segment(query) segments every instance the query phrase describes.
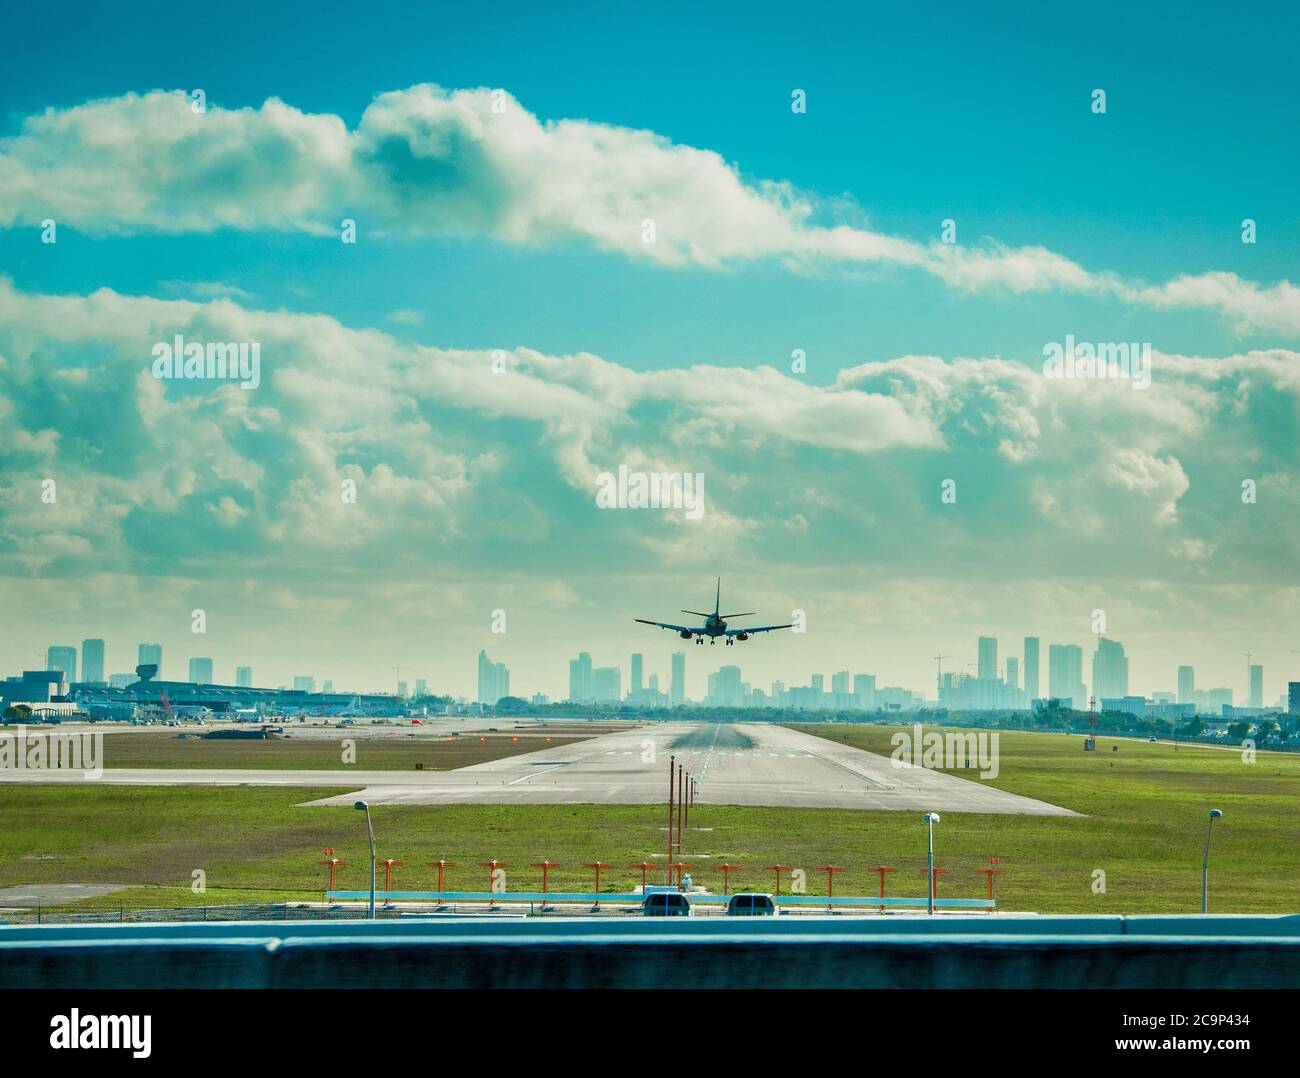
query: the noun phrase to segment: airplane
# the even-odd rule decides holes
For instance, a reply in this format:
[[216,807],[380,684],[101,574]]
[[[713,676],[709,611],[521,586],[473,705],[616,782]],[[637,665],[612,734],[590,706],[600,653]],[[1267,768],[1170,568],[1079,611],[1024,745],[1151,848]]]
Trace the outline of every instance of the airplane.
[[714,612],[710,614],[686,610],[682,612],[705,618],[703,626],[693,627],[634,618],[636,622],[676,631],[684,639],[695,638],[696,644],[701,644],[707,636],[711,645],[716,643],[716,638],[723,637],[727,646],[746,641],[751,635],[791,627],[794,623],[746,628],[728,628],[726,619],[750,616],[754,612],[720,615],[720,579],[719,577]]

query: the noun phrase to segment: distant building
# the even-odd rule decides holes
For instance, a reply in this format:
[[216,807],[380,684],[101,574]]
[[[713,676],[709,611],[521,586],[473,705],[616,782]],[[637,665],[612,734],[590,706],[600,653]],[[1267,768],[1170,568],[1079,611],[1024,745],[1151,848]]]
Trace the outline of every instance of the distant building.
[[157,666],[156,680],[163,678],[162,655],[162,645],[155,643],[143,643],[138,646],[138,657],[137,661],[139,665],[153,664]]
[[68,646],[50,646],[47,651],[47,669],[52,670],[60,670],[64,675],[64,679],[67,684],[71,684],[77,681],[77,648]]
[[427,679],[423,678],[418,678],[415,682],[415,695],[418,697],[427,695]]
[[657,693],[659,692],[660,680],[658,674],[651,674],[648,681],[648,689],[652,692]]
[[332,680],[324,680],[322,687],[322,693],[334,693],[334,686]]
[[685,681],[685,652],[675,652],[672,657],[670,689],[670,701],[675,707],[686,703]]
[[1188,665],[1178,666],[1178,674],[1177,701],[1182,704],[1194,703],[1195,683],[1194,668]]
[[477,673],[478,677],[478,702],[487,705],[494,705],[503,697],[510,695],[509,680],[509,672],[504,662],[492,662],[486,654],[485,650],[481,650],[478,657]]
[[1249,683],[1248,708],[1263,708],[1263,665],[1251,665],[1249,669],[1250,679]]
[[1024,689],[1027,700],[1030,704],[1039,697],[1040,659],[1040,640],[1036,637],[1025,637],[1024,642]]
[[404,699],[408,697],[408,686],[406,680],[397,680],[396,692],[397,696]]
[[998,679],[998,646],[996,638],[982,636],[978,638],[978,675],[979,679],[994,680]]
[[1293,716],[1300,716],[1300,682],[1288,682],[1287,713]]
[[293,680],[293,692],[311,693],[315,692],[315,681],[314,676],[295,676]]
[[104,683],[105,657],[105,643],[103,639],[93,638],[83,640],[82,649],[82,679],[84,683],[99,684]]
[[740,667],[732,665],[720,667],[717,673],[708,675],[708,691],[705,704],[720,707],[738,707],[743,705],[745,694],[742,683]]
[[863,710],[876,710],[876,675],[858,674],[853,677],[853,685],[854,707]]
[[236,669],[236,687],[252,687],[253,681],[253,675],[251,666],[238,666]]
[[1049,645],[1049,696],[1079,710],[1086,710],[1088,706],[1088,697],[1082,682],[1082,648],[1077,645]]
[[603,668],[594,668],[591,673],[591,698],[597,703],[615,703],[620,701],[622,696],[621,687],[621,669],[617,667],[605,667]]
[[108,681],[108,687],[114,689],[123,689],[139,681],[138,675],[132,673],[117,673],[110,675]]
[[639,693],[643,687],[643,655],[640,653],[633,653],[631,657],[631,670],[630,693]]
[[23,671],[20,676],[6,677],[0,684],[0,703],[20,702],[29,703],[46,703],[57,697],[65,696],[67,691],[66,674],[61,668],[41,671]]
[[592,663],[590,654],[582,651],[577,658],[569,662],[569,695],[568,699],[572,702],[588,702],[593,698],[592,679]]
[[1006,660],[1006,674],[1005,681],[1008,687],[1012,689],[1019,689],[1019,659],[1009,656]]
[[846,670],[834,673],[832,676],[832,693],[839,694],[848,695],[850,691],[849,687],[850,683],[850,672]]
[[1126,695],[1118,698],[1099,698],[1098,707],[1101,712],[1126,713],[1140,719],[1147,717],[1148,707],[1144,697]]
[[1092,693],[1097,700],[1128,697],[1128,683],[1129,679],[1128,660],[1120,643],[1112,639],[1099,637],[1092,664]]
[[204,657],[189,659],[189,682],[195,684],[213,684],[215,680],[213,659]]

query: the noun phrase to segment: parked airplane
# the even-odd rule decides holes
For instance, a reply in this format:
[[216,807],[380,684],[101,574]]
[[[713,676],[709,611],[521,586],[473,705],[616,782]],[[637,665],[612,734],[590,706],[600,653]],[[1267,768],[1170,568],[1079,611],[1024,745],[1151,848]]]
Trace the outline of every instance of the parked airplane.
[[719,577],[714,612],[710,614],[686,610],[682,612],[705,618],[704,625],[697,627],[686,626],[634,618],[636,622],[676,631],[683,639],[695,638],[697,644],[702,644],[706,636],[713,645],[718,637],[723,637],[728,646],[737,641],[744,642],[753,634],[793,627],[791,623],[787,624],[745,628],[728,628],[727,619],[750,616],[754,612],[720,615],[720,581]]

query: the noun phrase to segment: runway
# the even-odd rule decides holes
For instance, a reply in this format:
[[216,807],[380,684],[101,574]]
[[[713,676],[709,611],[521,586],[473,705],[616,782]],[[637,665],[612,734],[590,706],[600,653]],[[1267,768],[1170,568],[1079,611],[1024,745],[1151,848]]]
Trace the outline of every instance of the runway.
[[[257,770],[105,769],[98,784],[346,788],[351,792],[306,803],[313,805],[349,805],[361,798],[372,804],[646,804],[666,801],[670,755],[695,777],[699,804],[1077,816],[1071,810],[997,789],[988,783],[916,767],[896,767],[889,758],[773,724],[725,724],[654,722],[564,745],[444,772],[362,771],[355,769],[279,771]],[[77,772],[0,770],[0,782],[56,783],[85,781]]]

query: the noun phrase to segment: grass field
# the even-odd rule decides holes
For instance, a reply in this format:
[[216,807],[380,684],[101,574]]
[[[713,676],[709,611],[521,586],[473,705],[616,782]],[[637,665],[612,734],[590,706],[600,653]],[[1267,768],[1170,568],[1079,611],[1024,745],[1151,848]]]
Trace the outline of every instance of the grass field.
[[[104,734],[103,767],[111,768],[281,769],[290,770],[413,770],[418,762],[427,770],[449,770],[584,740],[582,736],[530,732],[481,734],[467,733],[455,737],[424,735],[362,737],[341,728],[337,738],[291,736],[265,740],[209,739],[196,735],[181,737],[174,731],[147,730]],[[351,762],[343,762],[345,739],[355,747]]]
[[[937,863],[951,870],[940,882],[940,895],[979,898],[986,884],[975,872],[997,854],[1006,873],[996,883],[1002,908],[1047,912],[1187,912],[1199,909],[1201,851],[1208,807],[1222,808],[1212,855],[1212,907],[1219,912],[1294,912],[1300,889],[1300,758],[1264,754],[1246,765],[1238,753],[1101,738],[1098,753],[1083,754],[1078,736],[1002,733],[998,787],[1086,813],[1085,819],[945,814],[936,831]],[[132,889],[87,904],[156,906],[319,898],[324,886],[321,848],[332,845],[350,863],[339,870],[339,887],[358,890],[368,884],[364,822],[352,808],[298,807],[300,803],[343,791],[334,789],[0,786],[0,886],[58,882],[130,884]],[[551,874],[552,889],[589,889],[593,875],[583,862],[609,861],[604,887],[622,891],[641,877],[630,862],[664,859],[666,811],[658,806],[378,806],[373,810],[381,856],[401,859],[394,885],[413,890],[432,886],[425,862],[441,857],[457,862],[446,878],[449,889],[481,889],[487,874],[477,863],[493,857],[506,862],[510,890],[537,889],[541,873],[529,865],[546,857],[562,866]],[[720,890],[719,863],[738,864],[732,886],[770,890],[772,875],[764,866],[778,862],[806,870],[809,893],[825,894],[825,864],[844,866],[836,881],[837,893],[875,893],[874,863],[896,867],[888,893],[924,895],[925,828],[916,813],[696,806],[683,851],[696,881]],[[888,755],[893,728],[838,725],[803,729]],[[208,892],[197,896],[188,887],[195,868],[206,872]],[[1093,893],[1096,870],[1105,872],[1105,894]]]

